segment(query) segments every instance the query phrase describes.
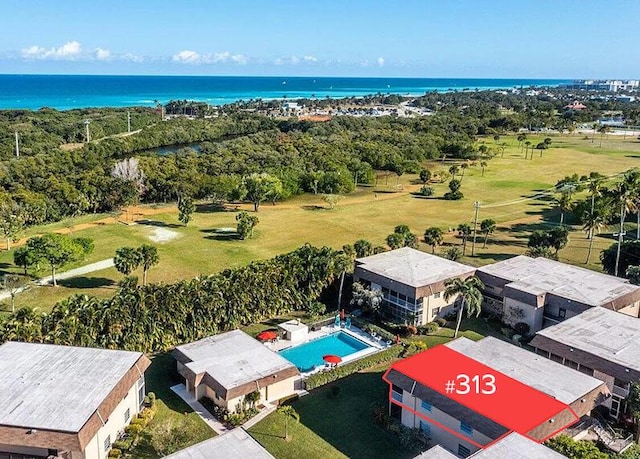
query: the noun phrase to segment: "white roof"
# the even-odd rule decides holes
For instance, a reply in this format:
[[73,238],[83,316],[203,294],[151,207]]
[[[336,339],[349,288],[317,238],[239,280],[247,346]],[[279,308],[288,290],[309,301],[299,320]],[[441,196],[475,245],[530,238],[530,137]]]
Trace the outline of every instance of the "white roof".
[[542,392],[566,404],[571,404],[586,394],[602,385],[602,381],[567,367],[526,350],[493,337],[487,337],[475,342],[463,337],[454,340],[444,345],[491,368]]
[[290,332],[294,332],[300,330],[308,330],[308,326],[296,319],[293,319],[288,321],[278,324],[278,327],[281,328],[286,331]]
[[228,390],[271,375],[287,368],[296,368],[292,363],[242,331],[235,330],[203,339],[175,348],[192,361],[185,365],[196,374],[208,373],[220,384]]
[[83,426],[118,383],[140,358],[143,353],[136,352],[17,342],[7,342],[0,346],[0,425],[16,426],[72,432],[79,432]]
[[576,316],[570,318],[556,325],[540,330],[537,334],[546,337],[555,341],[600,357],[628,368],[640,371],[640,319],[603,308],[592,308]]
[[540,257],[532,258],[523,255],[478,268],[478,272],[486,273],[512,282],[508,285],[513,288],[537,295],[548,293],[589,305],[596,306],[605,304],[631,292],[640,292],[640,287],[630,284],[622,279],[575,266]]
[[[562,459],[567,457],[545,446],[523,436],[515,432],[513,432],[490,446],[480,450],[468,457],[475,459]],[[437,445],[413,459],[453,459],[458,457],[440,446]]]
[[434,255],[429,254],[409,247],[402,248],[362,258],[356,260],[359,266],[366,270],[404,284],[417,288],[424,287],[466,274],[472,274],[476,268],[459,263]]
[[167,456],[166,459],[271,459],[275,458],[262,447],[262,446],[240,427],[237,427],[229,432],[197,444]]

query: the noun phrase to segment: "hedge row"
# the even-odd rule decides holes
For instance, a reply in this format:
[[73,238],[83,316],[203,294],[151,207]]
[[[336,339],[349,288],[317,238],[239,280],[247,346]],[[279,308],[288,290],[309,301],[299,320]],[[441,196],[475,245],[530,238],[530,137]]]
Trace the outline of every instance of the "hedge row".
[[389,348],[370,356],[337,367],[329,371],[314,374],[308,377],[305,381],[307,391],[321,386],[345,377],[364,369],[399,358],[404,351],[404,347],[400,345],[394,345]]

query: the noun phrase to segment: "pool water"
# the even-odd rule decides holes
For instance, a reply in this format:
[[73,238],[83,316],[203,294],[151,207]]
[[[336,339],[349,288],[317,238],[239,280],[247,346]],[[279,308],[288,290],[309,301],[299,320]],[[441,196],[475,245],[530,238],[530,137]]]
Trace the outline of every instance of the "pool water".
[[329,354],[338,356],[342,358],[369,347],[368,345],[344,332],[338,332],[279,352],[285,358],[291,362],[302,372],[307,372],[311,371],[316,367],[324,365],[323,356]]

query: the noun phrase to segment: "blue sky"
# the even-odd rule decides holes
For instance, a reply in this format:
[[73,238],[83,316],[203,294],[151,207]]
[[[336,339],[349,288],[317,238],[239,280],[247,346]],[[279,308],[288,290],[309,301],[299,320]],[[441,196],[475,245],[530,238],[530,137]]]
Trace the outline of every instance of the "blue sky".
[[636,0],[598,2],[590,0],[402,0],[397,2],[373,0],[224,0],[210,1],[126,0],[93,1],[61,0],[0,0],[3,19],[0,46],[0,73],[155,74],[212,75],[297,75],[546,78],[640,78],[640,60],[638,54],[640,2]]

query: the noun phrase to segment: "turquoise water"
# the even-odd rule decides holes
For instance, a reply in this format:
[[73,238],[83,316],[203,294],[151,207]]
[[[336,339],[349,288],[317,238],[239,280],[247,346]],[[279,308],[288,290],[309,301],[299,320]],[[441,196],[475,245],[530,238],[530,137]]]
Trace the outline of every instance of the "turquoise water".
[[368,345],[358,340],[343,332],[339,332],[279,352],[285,358],[291,362],[302,372],[306,372],[310,371],[315,367],[321,366],[325,364],[322,356],[330,354],[335,355],[343,358],[354,353],[369,347]]
[[436,90],[441,91],[487,89],[506,89],[516,87],[541,86],[557,86],[570,80],[509,79],[403,78],[294,77],[190,76],[114,76],[92,75],[0,75],[0,109],[36,109],[47,107],[64,110],[76,108],[99,107],[154,106],[156,100],[163,103],[173,99],[197,100],[216,105],[226,104],[240,100],[258,99],[313,98],[360,96],[379,93],[383,94],[422,95],[426,92]]

